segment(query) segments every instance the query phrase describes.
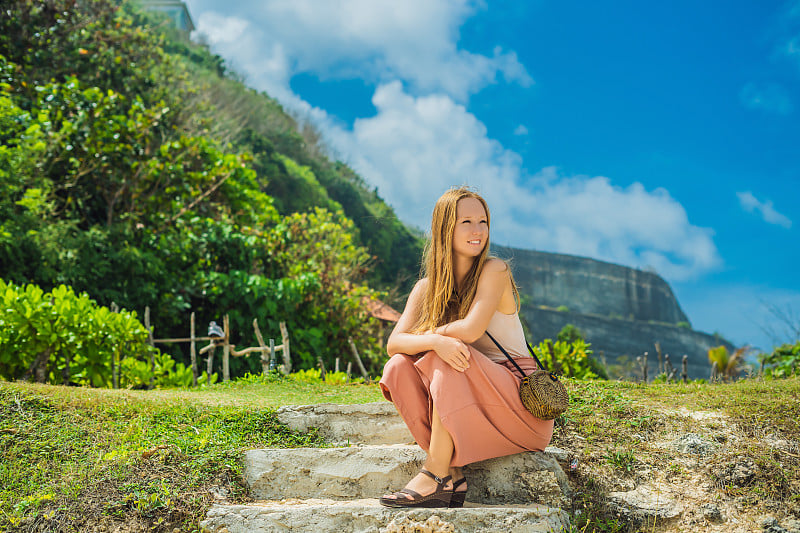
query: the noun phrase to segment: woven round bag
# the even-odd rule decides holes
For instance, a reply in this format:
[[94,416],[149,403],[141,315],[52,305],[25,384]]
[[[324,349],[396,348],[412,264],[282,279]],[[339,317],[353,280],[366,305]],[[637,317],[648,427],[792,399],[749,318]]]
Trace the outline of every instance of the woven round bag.
[[492,335],[486,330],[487,335],[515,367],[523,377],[521,381],[519,391],[521,402],[529,412],[538,418],[546,420],[554,419],[566,411],[568,406],[568,392],[563,384],[553,372],[546,371],[530,345],[526,343],[529,351],[538,366],[537,370],[526,376],[522,369]]
[[537,370],[522,379],[519,392],[521,401],[528,411],[539,419],[550,420],[555,418],[567,410],[568,404],[568,394],[564,385],[553,373],[543,370]]

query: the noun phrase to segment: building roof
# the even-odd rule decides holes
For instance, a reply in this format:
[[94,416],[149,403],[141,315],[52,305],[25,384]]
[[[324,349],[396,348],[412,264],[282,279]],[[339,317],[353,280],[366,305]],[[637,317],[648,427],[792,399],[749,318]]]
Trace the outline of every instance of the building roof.
[[370,315],[380,320],[391,322],[397,322],[402,314],[379,300],[366,297],[364,299],[364,303]]

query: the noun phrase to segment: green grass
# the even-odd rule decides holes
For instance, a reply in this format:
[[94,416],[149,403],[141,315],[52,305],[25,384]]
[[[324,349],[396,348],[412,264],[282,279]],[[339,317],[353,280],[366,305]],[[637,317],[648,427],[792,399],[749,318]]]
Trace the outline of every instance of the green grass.
[[215,385],[205,389],[138,391],[97,389],[0,382],[0,530],[47,531],[91,530],[97,524],[116,520],[158,530],[195,530],[213,498],[211,490],[225,492],[231,501],[244,501],[247,497],[241,478],[241,451],[248,448],[271,447],[324,446],[324,441],[314,433],[296,434],[277,421],[274,409],[282,405],[330,402],[343,403],[363,403],[381,399],[377,385],[333,385],[284,381],[266,384],[238,382]]
[[[382,400],[378,385],[336,385],[285,380],[262,383],[253,378],[199,389],[142,391],[95,389],[0,382],[0,530],[33,531],[86,531],[100,524],[127,524],[130,529],[194,531],[214,499],[213,492],[224,493],[231,502],[249,501],[242,479],[242,450],[260,447],[326,446],[318,434],[296,434],[277,422],[274,409],[283,405],[331,402],[352,404]],[[673,384],[643,385],[621,382],[564,380],[570,393],[570,409],[557,421],[553,444],[572,452],[580,460],[575,470],[564,467],[576,492],[572,511],[581,510],[573,531],[629,532],[641,526],[618,517],[608,505],[607,492],[636,484],[641,471],[659,472],[678,486],[689,483],[693,474],[674,454],[655,444],[692,432],[729,444],[708,460],[709,476],[715,464],[724,465],[745,456],[757,466],[751,483],[741,487],[719,486],[717,496],[724,501],[734,499],[758,516],[766,502],[800,515],[800,455],[778,454],[765,443],[765,435],[775,435],[790,441],[800,442],[800,378],[770,381],[749,380],[730,384]],[[696,420],[681,413],[698,411],[725,418]]]

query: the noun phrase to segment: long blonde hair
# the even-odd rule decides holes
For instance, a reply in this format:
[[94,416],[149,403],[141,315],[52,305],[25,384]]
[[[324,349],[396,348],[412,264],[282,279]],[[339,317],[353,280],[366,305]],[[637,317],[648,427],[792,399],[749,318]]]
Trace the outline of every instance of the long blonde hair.
[[[486,202],[480,195],[465,186],[448,190],[437,201],[433,210],[431,225],[431,235],[425,247],[422,276],[429,278],[418,320],[414,328],[414,332],[422,332],[465,317],[474,300],[480,275],[489,256],[489,237],[480,254],[474,261],[464,279],[460,291],[456,286],[453,259],[453,239],[457,218],[457,202],[465,198],[474,198],[481,202],[485,210],[487,219],[487,228],[491,225],[490,211]],[[515,299],[519,303],[519,296],[512,276],[511,281]]]

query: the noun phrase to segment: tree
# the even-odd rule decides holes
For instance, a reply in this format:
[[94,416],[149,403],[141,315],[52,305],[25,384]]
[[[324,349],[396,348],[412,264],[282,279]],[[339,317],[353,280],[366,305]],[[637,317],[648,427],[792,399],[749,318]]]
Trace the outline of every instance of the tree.
[[744,357],[752,348],[748,345],[738,348],[733,353],[729,353],[728,349],[723,345],[708,349],[708,357],[711,364],[716,366],[717,375],[721,376],[726,381],[735,379],[739,374],[744,361]]

